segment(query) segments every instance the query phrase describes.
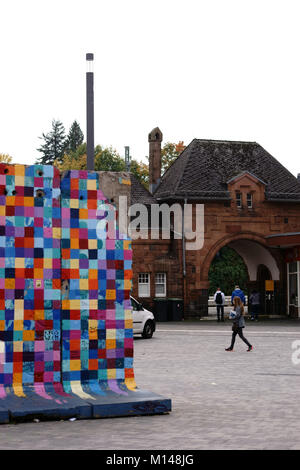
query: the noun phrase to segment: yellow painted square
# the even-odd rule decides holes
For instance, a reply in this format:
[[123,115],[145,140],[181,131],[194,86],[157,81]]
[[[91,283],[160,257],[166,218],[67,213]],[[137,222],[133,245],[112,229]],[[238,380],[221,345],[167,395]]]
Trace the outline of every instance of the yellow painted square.
[[52,269],[52,259],[44,258],[43,263],[45,269]]
[[97,239],[89,239],[88,242],[88,248],[91,249],[97,249]]
[[70,259],[70,268],[73,269],[79,269],[79,259]]
[[116,379],[116,369],[107,369],[107,379]]
[[98,308],[98,300],[96,299],[91,299],[89,302],[89,306],[90,310],[97,310]]
[[17,180],[17,177],[24,176],[25,176],[25,167],[24,165],[20,165],[16,164],[14,168],[15,180]]
[[53,227],[52,232],[54,240],[55,239],[60,239],[61,237],[61,228],[59,227]]
[[5,320],[0,320],[0,331],[4,331],[5,329]]
[[70,199],[70,208],[79,208],[79,199]]
[[80,310],[80,299],[72,299],[68,302],[70,302],[70,309],[73,310]]
[[132,319],[130,320],[125,320],[124,325],[125,329],[132,329],[133,325],[133,321]]
[[114,329],[107,329],[106,332],[106,339],[108,340],[112,340],[116,339],[116,330]]
[[89,279],[80,279],[79,284],[80,289],[84,290],[88,290],[89,289],[88,280]]
[[132,286],[132,282],[129,278],[128,281],[126,278],[124,281],[124,290],[131,290]]
[[15,258],[15,268],[17,268],[24,269],[25,267],[25,258]]
[[124,240],[123,243],[124,250],[130,250],[131,248],[131,241],[129,240]]
[[79,360],[70,360],[70,370],[81,370],[81,361]]
[[14,331],[22,331],[24,326],[23,320],[16,320],[15,318],[14,323]]
[[97,184],[96,186],[97,181],[95,180],[87,180],[87,189],[90,190],[96,190],[97,188]]
[[15,176],[15,186],[24,186],[24,176]]
[[23,341],[13,341],[13,351],[16,352],[23,352]]
[[24,299],[15,299],[14,304],[15,310],[24,310]]
[[6,210],[5,206],[0,206],[0,216],[5,216],[5,208]]

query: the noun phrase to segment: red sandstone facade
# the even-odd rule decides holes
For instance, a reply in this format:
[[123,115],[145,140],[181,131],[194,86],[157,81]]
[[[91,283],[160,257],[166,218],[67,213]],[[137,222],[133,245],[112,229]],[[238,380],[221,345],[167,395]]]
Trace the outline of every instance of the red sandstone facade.
[[[204,243],[202,248],[196,251],[186,250],[181,240],[133,240],[133,295],[145,304],[153,308],[153,299],[158,296],[156,282],[158,273],[164,273],[166,284],[165,296],[184,299],[184,317],[198,317],[207,314],[208,289],[209,285],[208,273],[212,260],[221,248],[228,245],[237,251],[242,257],[248,269],[250,288],[258,288],[265,296],[265,280],[274,280],[275,291],[271,294],[274,300],[270,314],[291,314],[298,317],[298,309],[289,308],[287,289],[287,254],[285,248],[294,246],[276,242],[276,235],[300,232],[300,202],[293,196],[294,200],[267,200],[266,193],[268,183],[250,171],[244,170],[226,181],[227,198],[216,198],[186,197],[186,202],[192,204],[204,204]],[[183,203],[183,197],[175,197],[170,194],[170,198],[157,196],[157,191],[155,195],[158,204],[167,201],[169,205],[175,202]],[[150,286],[148,293],[139,288],[140,273],[147,273]],[[150,161],[150,170],[155,165]]]

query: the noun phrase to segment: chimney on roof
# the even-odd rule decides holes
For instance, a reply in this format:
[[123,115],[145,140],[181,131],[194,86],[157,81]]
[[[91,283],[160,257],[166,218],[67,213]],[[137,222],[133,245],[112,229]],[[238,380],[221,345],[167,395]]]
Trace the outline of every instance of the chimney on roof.
[[150,132],[148,136],[149,148],[149,190],[152,195],[160,183],[161,173],[161,144],[163,137],[162,131],[157,127]]

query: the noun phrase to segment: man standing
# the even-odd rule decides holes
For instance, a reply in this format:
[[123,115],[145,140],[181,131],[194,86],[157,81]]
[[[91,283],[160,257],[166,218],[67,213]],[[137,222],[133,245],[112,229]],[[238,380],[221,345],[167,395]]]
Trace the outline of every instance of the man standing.
[[220,316],[222,321],[224,322],[224,313],[225,297],[224,293],[221,290],[219,286],[217,289],[217,290],[214,295],[214,302],[216,303],[217,309],[217,321],[220,322]]
[[233,306],[233,301],[234,297],[239,297],[244,305],[245,305],[245,297],[244,293],[237,284],[235,287],[235,289],[232,293],[231,299],[231,303]]

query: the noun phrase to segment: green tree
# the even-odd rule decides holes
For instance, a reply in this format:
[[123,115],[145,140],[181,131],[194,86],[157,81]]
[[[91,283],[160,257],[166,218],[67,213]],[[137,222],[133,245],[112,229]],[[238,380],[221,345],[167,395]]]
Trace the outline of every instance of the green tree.
[[66,147],[65,149],[67,153],[74,152],[76,152],[76,149],[82,144],[84,139],[84,135],[77,121],[75,120],[72,124],[69,131],[68,135],[66,139]]
[[60,121],[52,120],[52,128],[50,132],[46,134],[43,133],[39,138],[43,140],[43,143],[40,148],[36,149],[43,155],[37,160],[37,163],[44,164],[52,164],[56,161],[62,161],[64,154],[66,146],[66,142],[65,129],[63,125]]
[[141,161],[139,162],[133,159],[131,162],[130,170],[133,175],[141,182],[146,189],[149,189],[149,168],[148,164]]
[[234,250],[229,247],[225,246],[219,252],[212,262],[210,267],[209,274],[210,287],[209,290],[209,295],[213,295],[218,287],[227,295],[231,295],[235,285],[237,284],[247,293],[248,272],[243,260]]

